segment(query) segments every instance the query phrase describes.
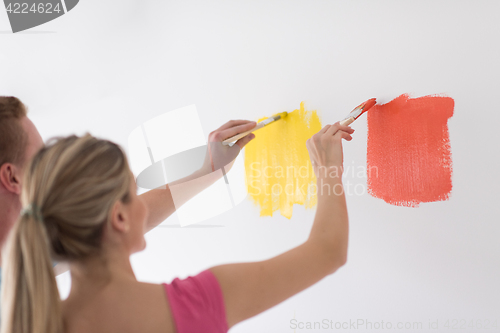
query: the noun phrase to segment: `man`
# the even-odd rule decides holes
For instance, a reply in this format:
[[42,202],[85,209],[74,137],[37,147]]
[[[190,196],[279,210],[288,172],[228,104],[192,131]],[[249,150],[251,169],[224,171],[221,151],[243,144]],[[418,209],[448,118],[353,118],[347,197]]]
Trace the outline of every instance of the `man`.
[[[20,198],[24,168],[27,163],[43,145],[43,141],[38,131],[35,126],[27,116],[27,110],[23,103],[18,99],[14,97],[6,97],[0,96],[0,248],[3,248],[9,232],[17,219],[22,208]],[[0,268],[1,266],[1,256],[0,258]]]
[[[35,126],[27,116],[27,108],[17,97],[0,96],[0,255],[9,232],[19,216],[22,206],[20,199],[24,169],[29,161],[44,144],[40,135]],[[214,172],[223,167],[227,173],[239,152],[254,136],[248,135],[240,139],[231,147],[221,144],[225,139],[248,130],[256,126],[255,122],[244,120],[232,120],[223,125],[218,129],[210,133],[209,138],[210,143],[202,167],[190,175],[161,187],[147,192],[141,195],[145,202],[149,212],[146,232],[151,230],[163,221],[186,202],[212,184],[222,176],[222,172]],[[64,264],[57,264],[54,268],[56,275],[68,271],[68,266]],[[175,189],[175,205],[172,195],[171,187]],[[0,285],[1,283],[1,270],[0,272]]]

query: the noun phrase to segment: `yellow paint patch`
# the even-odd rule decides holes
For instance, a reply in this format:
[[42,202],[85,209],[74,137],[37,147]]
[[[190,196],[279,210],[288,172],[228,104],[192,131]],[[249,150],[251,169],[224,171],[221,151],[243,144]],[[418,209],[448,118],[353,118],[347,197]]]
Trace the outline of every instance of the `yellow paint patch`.
[[[251,200],[261,208],[260,216],[272,216],[273,212],[279,209],[281,214],[289,219],[292,217],[293,205],[298,204],[305,205],[306,208],[312,208],[318,203],[315,188],[316,180],[306,145],[306,140],[316,133],[322,128],[321,123],[316,111],[305,111],[304,102],[300,102],[300,109],[289,112],[287,116],[254,132],[256,138],[245,146],[245,162],[246,184]],[[264,117],[257,121],[260,122],[268,117]]]

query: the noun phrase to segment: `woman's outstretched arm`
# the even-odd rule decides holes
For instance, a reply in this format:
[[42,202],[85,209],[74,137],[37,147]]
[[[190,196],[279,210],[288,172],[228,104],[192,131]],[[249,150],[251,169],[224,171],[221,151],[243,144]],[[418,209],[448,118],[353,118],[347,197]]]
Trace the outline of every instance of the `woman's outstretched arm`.
[[328,125],[309,140],[307,144],[317,179],[317,185],[318,205],[313,225],[308,240],[296,247],[282,254],[268,260],[246,263],[237,263],[221,265],[210,268],[213,274],[217,277],[223,293],[226,309],[226,316],[229,328],[278,304],[316,283],[328,275],[333,273],[347,261],[348,232],[348,218],[345,198],[342,182],[342,156],[341,139],[352,140],[349,134],[354,131],[349,127],[342,126],[338,124]]

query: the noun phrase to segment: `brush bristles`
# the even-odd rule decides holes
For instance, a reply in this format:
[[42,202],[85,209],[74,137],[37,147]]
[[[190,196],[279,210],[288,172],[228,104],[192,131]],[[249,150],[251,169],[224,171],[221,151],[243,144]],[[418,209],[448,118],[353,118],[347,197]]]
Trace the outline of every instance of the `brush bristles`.
[[287,116],[287,112],[282,112],[273,116],[271,117],[275,120],[273,121],[277,121],[277,120],[285,118]]

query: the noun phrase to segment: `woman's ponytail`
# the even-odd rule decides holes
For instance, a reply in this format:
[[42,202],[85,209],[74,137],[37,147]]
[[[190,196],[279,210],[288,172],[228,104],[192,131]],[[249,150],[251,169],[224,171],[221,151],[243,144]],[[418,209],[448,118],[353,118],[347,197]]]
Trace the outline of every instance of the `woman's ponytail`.
[[14,226],[7,241],[2,270],[2,279],[1,328],[1,333],[62,333],[61,301],[50,256],[49,243],[45,226],[37,214],[24,213]]

